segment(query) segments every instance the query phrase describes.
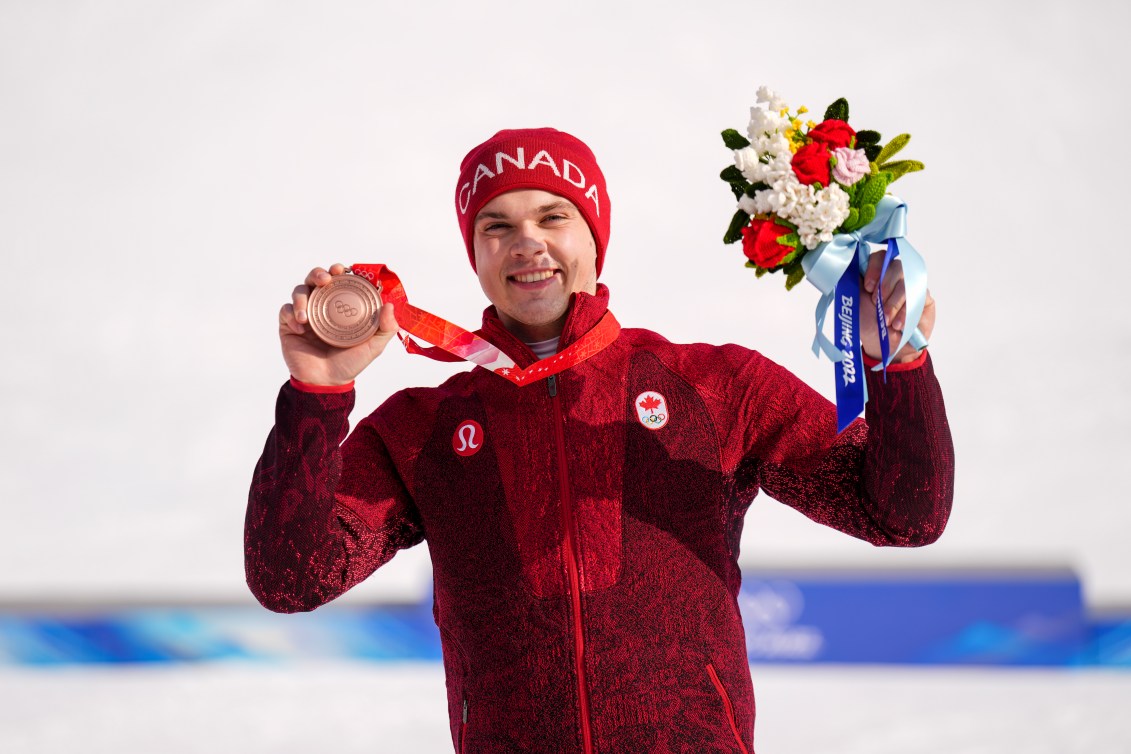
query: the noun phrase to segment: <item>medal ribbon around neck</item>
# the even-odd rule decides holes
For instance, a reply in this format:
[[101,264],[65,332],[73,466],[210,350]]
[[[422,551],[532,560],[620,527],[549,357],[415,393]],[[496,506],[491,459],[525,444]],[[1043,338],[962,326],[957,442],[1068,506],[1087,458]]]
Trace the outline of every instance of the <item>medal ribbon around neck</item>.
[[[480,336],[410,304],[403,285],[397,275],[384,264],[355,264],[349,269],[353,274],[381,287],[382,300],[393,304],[401,331],[398,335],[407,352],[446,362],[470,361],[519,386],[523,386],[566,370],[584,361],[610,345],[619,336],[620,324],[608,310],[596,325],[579,339],[560,352],[540,360],[524,369],[517,366],[516,362],[499,348]],[[404,332],[430,344],[434,348],[424,348],[403,334]]]

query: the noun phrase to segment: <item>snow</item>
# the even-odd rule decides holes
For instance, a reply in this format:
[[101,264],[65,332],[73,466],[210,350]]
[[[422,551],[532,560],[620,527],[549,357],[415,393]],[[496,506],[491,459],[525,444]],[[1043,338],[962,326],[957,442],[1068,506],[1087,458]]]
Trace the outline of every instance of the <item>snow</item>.
[[[0,668],[0,751],[16,754],[122,754],[126,752],[280,754],[405,752],[432,754],[451,753],[442,670],[438,664],[318,663],[268,665],[225,663],[178,666],[91,667],[59,669]],[[904,667],[792,667],[756,666],[752,668],[758,706],[755,745],[764,754],[1000,754],[1019,751],[1028,754],[1126,754],[1131,738],[1131,719],[1125,713],[1131,698],[1131,674],[1078,670],[923,669]]]

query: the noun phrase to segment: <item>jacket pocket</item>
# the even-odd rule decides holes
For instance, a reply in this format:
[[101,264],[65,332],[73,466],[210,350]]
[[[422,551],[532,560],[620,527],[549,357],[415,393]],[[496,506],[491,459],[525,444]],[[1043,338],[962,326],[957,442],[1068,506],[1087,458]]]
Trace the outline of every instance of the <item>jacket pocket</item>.
[[738,728],[733,706],[728,694],[717,673],[712,663],[708,663],[707,668],[707,672],[719,696],[723,706],[725,715],[740,751],[744,754],[750,754],[742,739]]

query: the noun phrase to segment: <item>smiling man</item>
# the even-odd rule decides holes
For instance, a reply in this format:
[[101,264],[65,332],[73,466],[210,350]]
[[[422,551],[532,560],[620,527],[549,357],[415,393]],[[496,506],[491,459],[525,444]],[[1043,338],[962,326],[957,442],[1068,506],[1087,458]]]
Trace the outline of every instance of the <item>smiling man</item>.
[[[428,540],[434,575],[434,613],[442,640],[453,745],[458,752],[497,753],[752,752],[755,702],[737,600],[741,577],[737,560],[744,514],[760,490],[824,524],[877,545],[919,546],[935,541],[948,521],[953,485],[953,452],[940,389],[927,354],[904,349],[884,380],[869,372],[866,416],[837,435],[835,407],[778,365],[742,346],[677,345],[646,329],[620,329],[608,308],[609,290],[598,282],[609,237],[609,201],[603,176],[588,146],[552,128],[502,131],[467,154],[456,185],[455,207],[470,259],[489,302],[479,333],[526,369],[544,363],[551,376],[520,386],[480,367],[455,375],[439,387],[403,389],[348,432],[354,377],[378,357],[398,329],[392,305],[383,307],[378,334],[351,349],[330,348],[307,326],[307,297],[345,268],[313,269],[279,313],[279,333],[291,380],[280,390],[274,426],[253,478],[244,536],[248,584],[262,604],[281,613],[314,609],[365,579],[400,550]],[[884,282],[893,343],[904,321],[902,286],[897,273]],[[928,338],[935,319],[930,297],[919,326]],[[880,353],[875,327],[864,333],[866,353]],[[862,285],[873,294],[879,269],[873,264]]]
[[528,343],[557,339],[564,325],[571,294],[579,292],[594,294],[597,286],[596,243],[585,219],[573,203],[542,190],[520,189],[499,195],[486,204],[473,220],[474,234],[473,263],[485,294],[495,305],[500,319],[509,330]]

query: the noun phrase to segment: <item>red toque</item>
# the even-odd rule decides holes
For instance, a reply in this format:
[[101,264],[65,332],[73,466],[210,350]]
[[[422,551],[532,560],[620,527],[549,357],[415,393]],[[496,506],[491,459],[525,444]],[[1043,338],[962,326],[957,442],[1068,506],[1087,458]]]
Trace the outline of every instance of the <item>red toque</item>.
[[497,195],[517,189],[539,189],[564,197],[576,205],[589,226],[596,243],[596,272],[600,276],[610,229],[610,208],[603,175],[591,150],[583,142],[569,134],[550,128],[502,130],[469,152],[462,162],[455,197],[457,216],[473,269],[475,265],[473,241],[474,220],[481,208]]

